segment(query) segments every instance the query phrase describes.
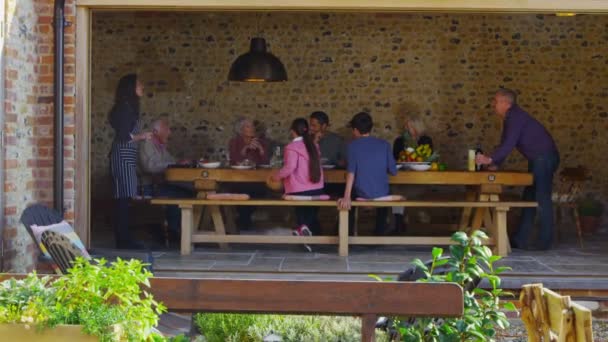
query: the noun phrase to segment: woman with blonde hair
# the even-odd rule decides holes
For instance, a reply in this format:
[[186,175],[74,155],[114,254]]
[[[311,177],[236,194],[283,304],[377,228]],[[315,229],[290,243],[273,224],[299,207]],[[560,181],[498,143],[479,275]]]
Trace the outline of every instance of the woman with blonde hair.
[[[426,125],[422,116],[415,114],[405,116],[403,126],[404,130],[403,134],[395,139],[393,145],[393,153],[395,160],[399,160],[399,153],[408,147],[415,147],[419,145],[429,145],[432,150],[433,148],[433,143],[431,138],[426,133]],[[399,233],[405,230],[404,219],[404,207],[393,207],[392,210],[395,224],[394,227],[395,232]]]

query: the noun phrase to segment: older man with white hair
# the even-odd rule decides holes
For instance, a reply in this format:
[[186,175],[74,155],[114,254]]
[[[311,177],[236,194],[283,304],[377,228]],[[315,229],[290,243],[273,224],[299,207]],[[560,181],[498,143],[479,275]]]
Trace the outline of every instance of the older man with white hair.
[[[178,162],[167,149],[168,142],[171,131],[168,121],[165,119],[158,119],[152,123],[152,138],[142,143],[139,149],[139,157],[141,177],[141,183],[143,187],[143,194],[147,196],[159,197],[182,198],[193,197],[193,192],[176,184],[167,183],[164,178],[164,173],[168,166],[176,163],[183,164],[189,163],[186,161],[182,161]],[[166,218],[170,233],[173,238],[179,237],[179,230],[181,226],[181,214],[178,206],[166,206]]]

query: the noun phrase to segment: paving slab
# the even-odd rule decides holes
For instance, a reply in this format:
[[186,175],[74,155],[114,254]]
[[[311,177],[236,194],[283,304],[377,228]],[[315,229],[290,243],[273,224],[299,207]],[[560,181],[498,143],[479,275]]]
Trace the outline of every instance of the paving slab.
[[249,263],[241,265],[237,264],[225,264],[217,263],[213,265],[210,269],[212,271],[218,270],[227,271],[237,271],[260,272],[260,271],[267,272],[278,272],[285,258],[281,257],[277,258],[255,257]]
[[346,258],[329,258],[329,257],[310,259],[302,259],[287,257],[281,266],[280,271],[303,272],[309,272],[330,273],[341,272],[345,273],[348,271]]

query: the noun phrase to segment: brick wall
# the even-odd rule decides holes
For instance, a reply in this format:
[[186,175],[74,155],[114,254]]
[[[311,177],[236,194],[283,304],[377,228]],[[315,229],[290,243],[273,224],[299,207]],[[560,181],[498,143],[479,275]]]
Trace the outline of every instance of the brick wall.
[[[466,168],[466,150],[481,142],[484,150],[491,150],[500,140],[500,124],[490,107],[490,101],[497,87],[504,86],[521,91],[521,105],[547,126],[560,147],[563,165],[587,165],[595,175],[589,190],[605,195],[608,191],[608,170],[604,151],[608,143],[608,108],[607,37],[608,16],[561,17],[525,14],[520,15],[313,13],[274,13],[258,15],[247,13],[98,13],[93,16],[92,125],[92,189],[100,196],[107,196],[108,160],[112,131],[106,121],[117,79],[126,72],[138,71],[146,82],[146,96],[141,100],[144,124],[159,116],[170,116],[174,131],[171,147],[180,158],[222,158],[232,133],[232,122],[237,116],[245,115],[266,123],[268,136],[286,142],[288,127],[292,119],[320,109],[329,112],[335,130],[348,135],[345,123],[356,111],[369,110],[376,121],[375,134],[392,141],[401,131],[401,115],[418,112],[428,119],[429,132],[450,168]],[[226,81],[229,68],[236,57],[248,50],[250,37],[259,33],[268,40],[270,50],[284,62],[289,76],[289,82],[270,84],[247,84]],[[514,151],[505,168],[522,170],[526,167],[522,157]]]
[[[5,253],[5,268],[14,271],[25,271],[34,268],[37,250],[19,220],[22,210],[32,203],[42,203],[52,206],[53,196],[53,51],[53,0],[9,0],[7,7],[7,31],[5,51],[6,62],[5,77],[5,148],[4,152],[5,164],[4,195],[5,229],[4,233]],[[65,194],[66,218],[73,219],[74,179],[73,163],[74,146],[74,26],[66,28],[66,40],[65,135]],[[67,20],[74,22],[74,8],[73,1],[67,1],[66,8]]]

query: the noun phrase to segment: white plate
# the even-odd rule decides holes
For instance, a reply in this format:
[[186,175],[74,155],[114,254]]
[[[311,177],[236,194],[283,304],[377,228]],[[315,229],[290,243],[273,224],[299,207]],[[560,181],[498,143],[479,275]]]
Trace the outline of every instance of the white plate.
[[431,162],[404,162],[402,163],[399,164],[406,165],[431,165]]
[[208,168],[213,169],[213,168],[217,168],[222,164],[219,162],[209,162],[205,163],[199,163],[200,166],[204,168]]
[[337,166],[336,165],[332,165],[328,164],[329,165],[322,165],[322,168],[325,169],[333,169]]
[[268,169],[273,167],[269,164],[262,164],[257,166],[260,168]]
[[432,165],[428,164],[418,163],[420,164],[413,165],[409,165],[409,167],[411,170],[418,171],[426,171],[430,169]]
[[232,165],[231,168],[239,170],[246,170],[254,168],[252,167],[254,166],[246,165]]

